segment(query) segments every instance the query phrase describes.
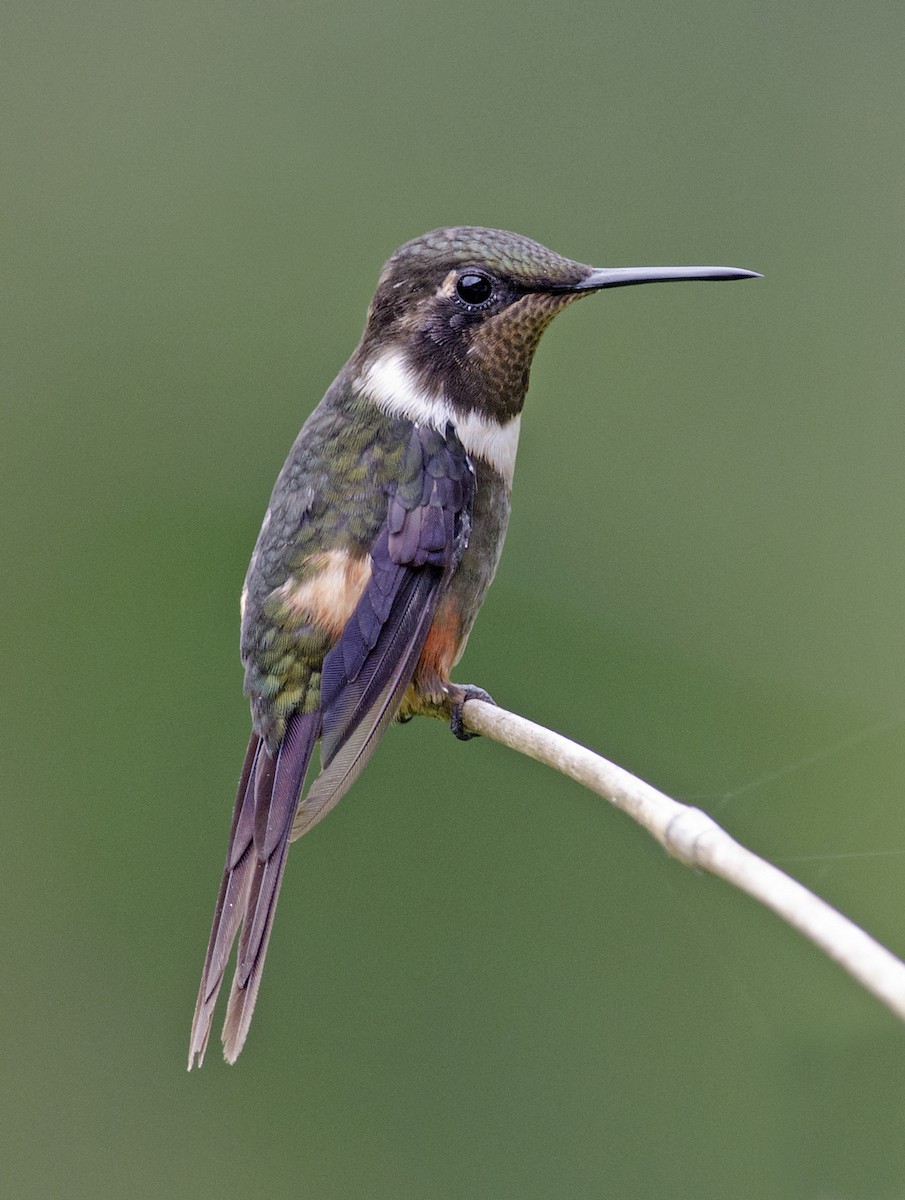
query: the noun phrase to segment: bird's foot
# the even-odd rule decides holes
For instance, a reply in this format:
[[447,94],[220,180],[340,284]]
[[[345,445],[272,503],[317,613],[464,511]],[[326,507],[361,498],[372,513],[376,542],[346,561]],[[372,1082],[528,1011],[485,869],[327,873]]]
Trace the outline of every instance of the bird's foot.
[[464,704],[471,700],[477,700],[493,705],[497,702],[483,689],[474,685],[462,685],[456,684],[449,687],[450,714],[450,728],[452,732],[459,740],[466,741],[481,735],[464,728]]

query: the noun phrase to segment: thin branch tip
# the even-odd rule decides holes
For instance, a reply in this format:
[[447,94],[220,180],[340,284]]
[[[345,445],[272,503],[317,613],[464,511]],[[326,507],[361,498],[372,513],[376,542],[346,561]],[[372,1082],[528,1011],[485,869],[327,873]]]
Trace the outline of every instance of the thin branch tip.
[[811,941],[899,1018],[905,1022],[905,964],[875,939],[797,881],[735,841],[728,832],[704,811],[678,802],[593,751],[519,715],[483,701],[469,700],[464,704],[463,721],[467,730],[490,738],[557,771],[603,797],[649,831],[674,858],[688,866],[713,873],[758,900]]

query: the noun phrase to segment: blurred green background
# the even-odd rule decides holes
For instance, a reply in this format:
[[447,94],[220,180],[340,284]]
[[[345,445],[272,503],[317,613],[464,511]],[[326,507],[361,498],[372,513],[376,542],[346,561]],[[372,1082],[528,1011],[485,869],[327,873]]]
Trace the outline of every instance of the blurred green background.
[[607,804],[486,740],[464,747],[425,721],[392,732],[350,799],[293,851],[252,1036],[236,1068],[225,1068],[214,1043],[201,1073],[185,1073],[189,1026],[248,723],[237,653],[238,591],[272,483],[298,427],[355,344],[380,265],[399,243],[441,223],[501,225],[598,265],[718,262],[764,271],[758,283],[630,289],[600,295],[559,318],[538,352],[525,422],[507,553],[460,670],[507,705],[589,743],[678,797],[691,800],[905,954],[905,611],[903,425],[905,9],[898,3],[401,3],[7,2],[2,12],[3,372],[3,1012],[0,1171],[8,1197],[309,1197],[327,1200],[594,1197],[887,1199],[905,1194],[905,1035],[895,1020],[795,934],[722,883],[688,872]]

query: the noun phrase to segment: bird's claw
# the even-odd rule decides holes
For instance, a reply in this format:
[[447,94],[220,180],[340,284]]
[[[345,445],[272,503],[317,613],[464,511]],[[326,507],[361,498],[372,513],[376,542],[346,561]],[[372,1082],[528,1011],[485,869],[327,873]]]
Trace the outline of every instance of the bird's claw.
[[474,685],[457,685],[451,693],[450,726],[451,731],[459,740],[466,741],[481,735],[468,730],[464,726],[464,704],[471,700],[478,700],[493,705],[497,702],[483,689]]

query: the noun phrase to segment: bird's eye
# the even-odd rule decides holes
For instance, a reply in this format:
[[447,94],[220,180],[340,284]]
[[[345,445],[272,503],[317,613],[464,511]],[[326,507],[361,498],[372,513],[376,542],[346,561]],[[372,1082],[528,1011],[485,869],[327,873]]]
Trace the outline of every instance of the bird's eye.
[[461,275],[456,283],[456,293],[459,299],[470,306],[480,306],[484,304],[492,297],[493,285],[491,280],[488,276],[474,272],[466,272]]

